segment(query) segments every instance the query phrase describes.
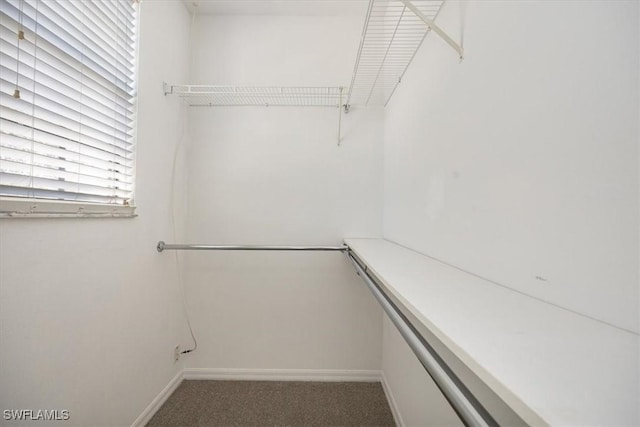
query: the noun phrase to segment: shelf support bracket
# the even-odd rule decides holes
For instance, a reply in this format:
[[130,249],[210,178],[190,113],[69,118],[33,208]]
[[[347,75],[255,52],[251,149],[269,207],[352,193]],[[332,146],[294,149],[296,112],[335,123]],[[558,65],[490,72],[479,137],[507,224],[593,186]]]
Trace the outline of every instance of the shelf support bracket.
[[430,19],[426,16],[409,0],[399,0],[409,9],[426,24],[429,29],[434,31],[437,34],[458,53],[460,60],[462,61],[464,55],[463,48],[455,41],[445,32],[439,27]]
[[342,137],[341,133],[342,117],[342,108],[343,92],[344,88],[341,86],[339,89],[340,95],[339,93],[338,113],[339,111],[338,124],[338,138],[337,145],[340,146]]

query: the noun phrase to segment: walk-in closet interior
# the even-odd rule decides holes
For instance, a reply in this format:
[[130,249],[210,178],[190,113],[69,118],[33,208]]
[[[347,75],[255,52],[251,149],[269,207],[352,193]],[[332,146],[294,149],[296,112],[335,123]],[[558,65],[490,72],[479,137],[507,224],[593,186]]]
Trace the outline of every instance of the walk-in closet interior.
[[0,86],[0,426],[396,425],[401,426],[640,426],[640,2],[633,0],[0,0]]

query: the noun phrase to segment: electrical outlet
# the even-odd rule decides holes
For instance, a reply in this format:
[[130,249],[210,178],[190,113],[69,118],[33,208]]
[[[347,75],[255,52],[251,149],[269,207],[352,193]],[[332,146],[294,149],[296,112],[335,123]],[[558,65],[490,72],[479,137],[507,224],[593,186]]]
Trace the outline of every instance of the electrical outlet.
[[177,362],[179,360],[180,356],[180,347],[179,345],[175,347],[174,352],[174,362]]

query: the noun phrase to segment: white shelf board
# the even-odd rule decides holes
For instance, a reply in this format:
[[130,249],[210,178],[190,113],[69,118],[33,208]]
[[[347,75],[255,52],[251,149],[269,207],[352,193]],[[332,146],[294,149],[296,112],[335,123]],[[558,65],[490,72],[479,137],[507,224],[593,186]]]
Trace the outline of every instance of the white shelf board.
[[383,239],[344,239],[352,250],[383,283],[384,287],[400,301],[408,311],[436,336],[464,363],[530,425],[540,425],[540,418],[550,425],[640,426],[640,400],[639,383],[640,375],[639,336],[635,334],[541,301],[485,280]]

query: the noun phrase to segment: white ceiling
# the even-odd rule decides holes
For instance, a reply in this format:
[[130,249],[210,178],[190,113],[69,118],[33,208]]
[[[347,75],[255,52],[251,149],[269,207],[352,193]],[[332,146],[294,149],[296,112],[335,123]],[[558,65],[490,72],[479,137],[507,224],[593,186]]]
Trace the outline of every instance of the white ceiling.
[[366,15],[369,0],[183,0],[191,13],[195,11],[197,15],[280,15],[303,16],[362,16]]

